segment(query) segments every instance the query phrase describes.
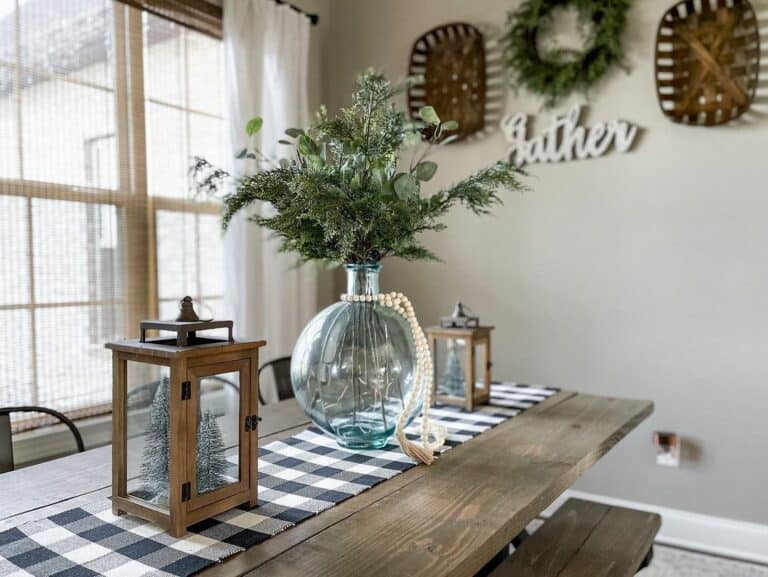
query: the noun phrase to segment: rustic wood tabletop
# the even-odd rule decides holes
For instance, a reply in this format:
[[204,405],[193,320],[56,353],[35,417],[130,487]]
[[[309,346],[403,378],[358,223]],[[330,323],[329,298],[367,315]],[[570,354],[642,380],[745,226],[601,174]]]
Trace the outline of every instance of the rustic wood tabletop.
[[[340,577],[427,576],[472,576],[547,506],[652,412],[653,403],[562,391],[520,415],[444,454],[431,468],[419,465],[201,573],[204,577],[267,576],[328,576]],[[111,478],[111,450],[108,446],[0,475],[0,529],[47,516],[65,500],[85,500],[109,493]],[[264,407],[259,445],[297,433],[310,425],[297,404],[292,399]]]

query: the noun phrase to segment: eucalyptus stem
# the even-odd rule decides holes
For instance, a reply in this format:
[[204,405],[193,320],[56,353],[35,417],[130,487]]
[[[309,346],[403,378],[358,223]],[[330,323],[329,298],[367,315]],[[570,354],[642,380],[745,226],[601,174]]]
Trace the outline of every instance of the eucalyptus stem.
[[[393,97],[414,81],[393,85],[380,73],[369,71],[360,76],[350,105],[331,117],[322,107],[313,124],[303,129],[293,128],[286,131],[287,139],[279,142],[293,147],[294,155],[255,173],[234,181],[234,191],[225,193],[225,184],[232,181],[230,176],[201,159],[197,158],[192,170],[199,193],[223,197],[224,207],[223,222],[225,229],[235,214],[255,202],[265,202],[272,205],[271,217],[254,216],[251,220],[273,232],[281,241],[282,250],[296,253],[303,261],[318,260],[336,263],[373,263],[390,256],[412,259],[438,259],[417,237],[423,232],[443,230],[446,226],[439,221],[454,205],[459,204],[478,214],[485,214],[502,201],[497,194],[500,189],[522,190],[521,173],[517,167],[502,161],[474,173],[444,190],[429,193],[424,189],[438,168],[436,163],[426,159],[436,145],[442,145],[452,138],[443,136],[458,128],[457,122],[441,120],[433,107],[421,108],[418,120],[413,120],[393,104]],[[414,139],[425,145],[420,154],[414,152],[408,172],[397,172],[398,159]],[[250,120],[245,130],[253,137],[261,129],[263,122],[259,117]],[[267,159],[262,151],[255,147],[238,155],[246,158]]]

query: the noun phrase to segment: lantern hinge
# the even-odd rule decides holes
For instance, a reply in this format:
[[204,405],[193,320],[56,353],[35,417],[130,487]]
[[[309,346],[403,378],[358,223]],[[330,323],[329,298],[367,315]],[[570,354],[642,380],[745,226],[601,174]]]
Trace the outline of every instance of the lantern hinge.
[[184,381],[180,384],[182,385],[181,395],[181,399],[183,400],[187,400],[191,399],[191,382],[189,381]]
[[255,415],[245,416],[245,432],[255,431],[258,427],[258,422],[262,420],[259,416]]
[[190,501],[191,497],[191,482],[184,482],[181,487],[181,498],[182,502]]

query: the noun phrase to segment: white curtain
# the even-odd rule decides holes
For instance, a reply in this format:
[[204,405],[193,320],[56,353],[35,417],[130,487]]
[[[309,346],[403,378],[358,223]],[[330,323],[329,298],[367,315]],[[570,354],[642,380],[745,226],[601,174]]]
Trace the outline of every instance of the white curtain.
[[[230,152],[229,158],[249,143],[244,126],[254,116],[263,116],[264,122],[258,147],[269,157],[276,158],[286,154],[287,148],[276,143],[288,127],[304,127],[308,122],[308,78],[310,22],[306,17],[271,0],[224,0],[223,14]],[[297,266],[297,255],[278,253],[278,243],[269,232],[246,220],[247,214],[239,214],[225,236],[226,264],[226,298],[228,310],[235,323],[236,337],[263,337],[268,341],[263,360],[290,354],[300,331],[316,312],[318,285],[317,270],[314,265]],[[230,173],[237,175],[256,168],[253,164],[233,160]],[[252,208],[265,216],[270,207],[260,206]]]

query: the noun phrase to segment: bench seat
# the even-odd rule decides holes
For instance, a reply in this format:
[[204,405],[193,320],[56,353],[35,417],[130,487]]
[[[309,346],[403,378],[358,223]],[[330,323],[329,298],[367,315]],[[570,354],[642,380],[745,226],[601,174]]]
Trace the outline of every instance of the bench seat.
[[530,537],[491,573],[491,577],[630,577],[649,562],[652,552],[653,541],[661,525],[661,517],[656,514],[575,499],[570,499]]

